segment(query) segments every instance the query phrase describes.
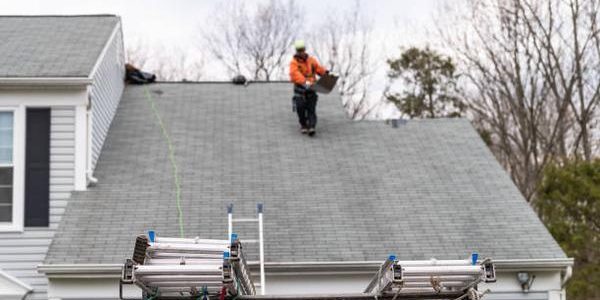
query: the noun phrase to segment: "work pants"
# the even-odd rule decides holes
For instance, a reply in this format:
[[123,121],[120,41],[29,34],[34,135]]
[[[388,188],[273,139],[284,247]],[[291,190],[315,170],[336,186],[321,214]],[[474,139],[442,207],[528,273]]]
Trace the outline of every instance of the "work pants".
[[315,128],[317,123],[316,105],[317,105],[318,98],[317,94],[313,91],[308,90],[301,94],[295,94],[294,99],[295,108],[298,116],[299,122],[302,128]]

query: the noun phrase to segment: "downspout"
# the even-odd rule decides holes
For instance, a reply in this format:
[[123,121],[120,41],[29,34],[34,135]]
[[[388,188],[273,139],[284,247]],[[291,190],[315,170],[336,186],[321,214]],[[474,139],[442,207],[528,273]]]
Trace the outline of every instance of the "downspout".
[[568,281],[572,276],[572,266],[566,266],[564,270],[561,273],[561,286],[560,299],[562,300],[566,300],[566,293],[565,286]]
[[564,288],[564,287],[567,282],[572,276],[572,266],[567,266],[563,272],[562,273],[561,287]]

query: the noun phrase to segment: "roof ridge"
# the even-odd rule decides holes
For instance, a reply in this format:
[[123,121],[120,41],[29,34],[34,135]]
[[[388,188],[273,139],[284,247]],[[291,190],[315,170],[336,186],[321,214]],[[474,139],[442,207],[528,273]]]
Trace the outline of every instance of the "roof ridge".
[[49,18],[54,17],[52,18],[61,17],[67,18],[74,17],[72,18],[79,17],[119,17],[120,19],[120,16],[115,14],[84,14],[62,15],[57,14],[29,15],[24,15],[17,14],[13,15],[0,15],[0,18],[24,17],[29,18],[44,18],[48,17]]
[[[160,84],[216,84],[233,84],[231,80],[205,80],[193,81],[189,81],[185,80],[187,81],[155,81],[155,83]],[[248,84],[254,84],[256,83],[265,84],[278,83],[276,84],[287,83],[291,83],[290,81],[284,80],[273,80],[269,81],[263,80],[259,80],[257,81],[248,81]]]

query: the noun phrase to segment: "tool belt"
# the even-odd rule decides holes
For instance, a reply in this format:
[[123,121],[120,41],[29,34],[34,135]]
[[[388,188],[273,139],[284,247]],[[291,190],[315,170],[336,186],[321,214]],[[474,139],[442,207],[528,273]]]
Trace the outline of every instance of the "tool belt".
[[305,97],[307,92],[309,92],[303,85],[295,84],[294,85],[293,91],[294,93],[294,97]]
[[292,111],[294,112],[296,111],[297,101],[301,101],[306,99],[309,97],[315,97],[316,99],[316,92],[312,90],[308,89],[306,89],[303,85],[295,84],[294,83],[292,102]]

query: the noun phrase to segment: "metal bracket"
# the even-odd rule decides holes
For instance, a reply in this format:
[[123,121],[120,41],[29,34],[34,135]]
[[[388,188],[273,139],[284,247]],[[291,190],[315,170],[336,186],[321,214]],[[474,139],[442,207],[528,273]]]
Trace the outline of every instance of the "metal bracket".
[[492,260],[487,260],[483,263],[482,267],[483,266],[485,277],[484,281],[487,283],[492,283],[496,282],[496,273],[494,264],[490,261]]

